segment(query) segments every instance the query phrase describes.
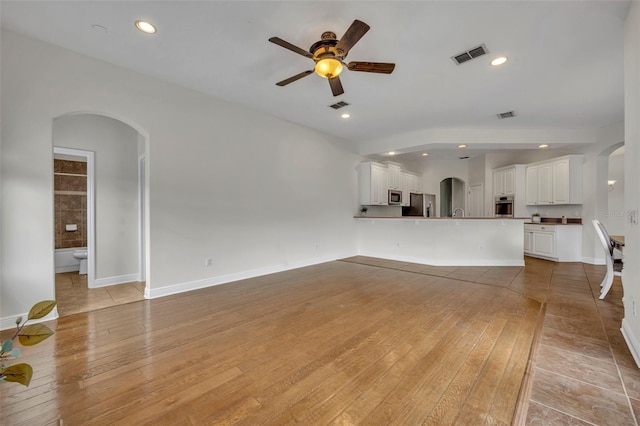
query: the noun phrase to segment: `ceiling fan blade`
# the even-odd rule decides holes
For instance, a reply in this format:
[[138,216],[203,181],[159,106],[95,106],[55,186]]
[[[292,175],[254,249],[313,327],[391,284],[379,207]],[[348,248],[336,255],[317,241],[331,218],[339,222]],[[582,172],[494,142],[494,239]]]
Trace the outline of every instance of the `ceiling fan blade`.
[[363,22],[355,19],[351,26],[347,30],[336,46],[336,48],[341,56],[345,57],[350,49],[359,41],[370,28],[370,26]]
[[313,70],[307,70],[309,71],[305,71],[298,74],[276,83],[277,86],[284,86],[296,81],[313,73],[315,71]]
[[309,58],[313,58],[313,55],[309,52],[292,44],[281,39],[277,37],[273,37],[268,40],[271,42],[287,49],[304,56]]
[[354,71],[367,72],[388,74],[392,73],[395,67],[394,63],[365,62],[360,62],[355,61],[348,63],[347,67],[350,71]]
[[328,79],[334,97],[343,94],[344,92],[339,76],[335,76],[337,77],[330,78]]

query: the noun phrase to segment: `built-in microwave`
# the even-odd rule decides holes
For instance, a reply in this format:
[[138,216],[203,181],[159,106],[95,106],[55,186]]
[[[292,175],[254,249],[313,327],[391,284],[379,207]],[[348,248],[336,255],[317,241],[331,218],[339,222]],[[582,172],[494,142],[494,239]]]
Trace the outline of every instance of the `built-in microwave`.
[[402,204],[402,191],[398,190],[391,190],[391,188],[388,192],[388,204],[391,205],[398,205]]
[[513,208],[514,202],[514,196],[501,196],[495,198],[495,209],[494,213],[495,217],[514,217],[514,212]]

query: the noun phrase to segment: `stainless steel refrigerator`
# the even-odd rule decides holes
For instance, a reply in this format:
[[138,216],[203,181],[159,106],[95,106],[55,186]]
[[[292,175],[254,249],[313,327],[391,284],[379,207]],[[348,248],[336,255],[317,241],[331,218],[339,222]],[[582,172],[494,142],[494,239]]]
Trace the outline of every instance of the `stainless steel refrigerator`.
[[403,206],[402,211],[403,216],[412,216],[435,217],[435,195],[433,194],[410,193],[410,201],[409,206]]

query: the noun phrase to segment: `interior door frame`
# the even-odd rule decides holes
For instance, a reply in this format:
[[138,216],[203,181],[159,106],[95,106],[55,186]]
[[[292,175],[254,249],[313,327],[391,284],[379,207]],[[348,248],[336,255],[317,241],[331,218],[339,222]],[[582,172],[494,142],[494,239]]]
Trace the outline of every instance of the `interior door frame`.
[[[56,154],[67,155],[85,158],[87,163],[87,256],[87,284],[88,288],[95,288],[95,267],[96,263],[95,238],[95,153],[91,151],[59,147],[53,146],[54,159]],[[55,218],[55,205],[53,218]]]

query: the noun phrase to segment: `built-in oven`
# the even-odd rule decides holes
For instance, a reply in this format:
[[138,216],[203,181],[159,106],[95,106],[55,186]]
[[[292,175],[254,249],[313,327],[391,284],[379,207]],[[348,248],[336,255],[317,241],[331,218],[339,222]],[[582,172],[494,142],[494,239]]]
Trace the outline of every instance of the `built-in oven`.
[[388,204],[391,205],[398,205],[402,204],[402,191],[398,190],[391,190],[391,188],[388,192]]
[[495,204],[494,213],[495,217],[514,217],[514,196],[500,196],[495,198]]

